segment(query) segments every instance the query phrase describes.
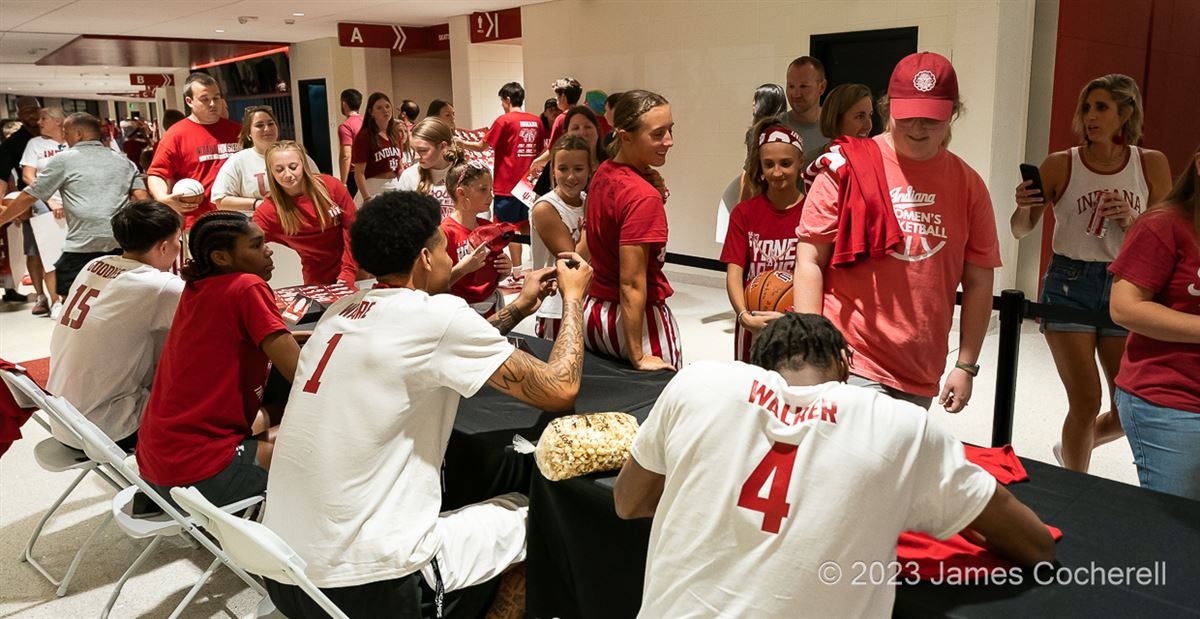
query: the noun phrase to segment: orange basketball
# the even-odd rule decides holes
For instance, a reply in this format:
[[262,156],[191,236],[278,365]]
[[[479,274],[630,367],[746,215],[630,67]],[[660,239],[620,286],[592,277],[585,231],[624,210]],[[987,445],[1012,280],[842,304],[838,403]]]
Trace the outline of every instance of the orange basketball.
[[793,306],[793,276],[791,272],[776,270],[764,272],[755,277],[745,288],[745,294],[747,309],[754,311],[769,311],[782,312]]

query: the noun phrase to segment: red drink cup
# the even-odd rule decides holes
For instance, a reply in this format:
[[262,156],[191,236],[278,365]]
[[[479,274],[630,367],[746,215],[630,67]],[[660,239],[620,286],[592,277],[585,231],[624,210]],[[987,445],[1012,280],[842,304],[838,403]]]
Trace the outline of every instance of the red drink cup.
[[1101,214],[1103,202],[1093,209],[1089,222],[1087,233],[1098,238],[1104,238],[1107,226],[1107,219]]

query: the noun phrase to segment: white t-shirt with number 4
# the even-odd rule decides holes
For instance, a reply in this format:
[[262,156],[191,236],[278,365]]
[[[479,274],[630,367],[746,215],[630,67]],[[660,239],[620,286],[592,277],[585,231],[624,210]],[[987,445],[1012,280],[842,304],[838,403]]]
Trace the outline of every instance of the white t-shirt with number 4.
[[[64,300],[64,309],[53,330],[50,348],[50,368],[47,389],[67,400],[115,441],[125,438],[137,430],[163,344],[185,283],[177,276],[137,261],[117,256],[105,256],[91,261],[79,273]],[[66,430],[56,425],[51,428],[57,440],[76,448],[81,448]]]
[[667,476],[651,531],[640,617],[720,616],[724,617],[889,616],[894,598],[894,583],[903,578],[895,565],[897,537],[905,530],[923,531],[942,539],[959,532],[979,515],[995,491],[995,478],[966,460],[962,446],[922,409],[863,388],[833,382],[809,387],[789,387],[779,374],[741,363],[698,362],[682,370],[667,386],[636,438],[631,454],[644,469]]
[[306,572],[318,587],[344,587],[403,577],[420,569],[441,546],[435,529],[441,505],[440,468],[461,397],[474,395],[515,350],[507,340],[459,297],[404,289],[385,288],[363,291],[340,300],[327,310],[302,350],[288,402],[274,447],[264,523],[297,551],[307,564]]

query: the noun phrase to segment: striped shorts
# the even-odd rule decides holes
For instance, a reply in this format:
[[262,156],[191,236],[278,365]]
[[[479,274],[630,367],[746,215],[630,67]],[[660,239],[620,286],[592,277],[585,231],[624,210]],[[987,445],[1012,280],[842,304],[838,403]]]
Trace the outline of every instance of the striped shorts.
[[735,322],[734,337],[734,345],[735,343],[734,356],[734,360],[750,363],[751,351],[753,340],[753,334],[739,323]]
[[[624,338],[620,331],[620,306],[618,302],[605,301],[588,296],[584,305],[585,337],[585,347],[591,350],[624,359],[628,359]],[[647,304],[643,323],[642,344],[642,354],[660,357],[677,369],[682,367],[683,359],[678,324],[666,303]]]
[[559,318],[550,318],[538,316],[535,322],[535,335],[541,338],[551,340],[556,340],[563,320]]

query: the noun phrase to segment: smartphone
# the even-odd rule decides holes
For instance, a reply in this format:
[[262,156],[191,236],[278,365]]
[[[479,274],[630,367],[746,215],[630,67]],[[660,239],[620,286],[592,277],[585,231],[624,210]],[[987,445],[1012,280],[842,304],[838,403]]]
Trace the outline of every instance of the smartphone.
[[1039,169],[1036,165],[1026,163],[1022,163],[1019,167],[1023,181],[1033,181],[1029,189],[1041,192],[1044,198],[1044,192]]

